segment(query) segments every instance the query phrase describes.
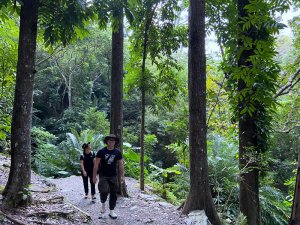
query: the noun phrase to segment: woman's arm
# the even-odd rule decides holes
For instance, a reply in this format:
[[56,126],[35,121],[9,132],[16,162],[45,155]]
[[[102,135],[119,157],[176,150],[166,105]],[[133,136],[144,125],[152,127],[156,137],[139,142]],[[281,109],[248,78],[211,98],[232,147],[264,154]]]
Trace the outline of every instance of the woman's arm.
[[87,176],[87,174],[84,168],[84,161],[82,160],[80,160],[81,170],[83,174],[83,176]]

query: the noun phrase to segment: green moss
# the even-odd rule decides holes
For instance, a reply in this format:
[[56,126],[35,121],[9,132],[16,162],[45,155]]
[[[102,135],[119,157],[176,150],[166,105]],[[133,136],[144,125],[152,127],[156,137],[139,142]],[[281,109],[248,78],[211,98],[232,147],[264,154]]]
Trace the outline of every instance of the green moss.
[[4,190],[5,186],[0,185],[0,191],[1,195]]

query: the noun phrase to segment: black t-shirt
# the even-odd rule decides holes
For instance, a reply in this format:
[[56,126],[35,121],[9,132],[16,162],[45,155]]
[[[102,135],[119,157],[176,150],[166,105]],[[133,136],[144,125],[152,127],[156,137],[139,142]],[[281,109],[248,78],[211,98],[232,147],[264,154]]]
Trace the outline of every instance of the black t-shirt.
[[93,152],[88,153],[90,154],[82,153],[84,154],[80,156],[80,160],[83,160],[84,164],[84,168],[87,173],[92,173],[93,171],[94,163],[95,153]]
[[122,159],[122,155],[120,151],[117,149],[109,150],[105,147],[104,147],[97,152],[96,157],[100,158],[100,162],[99,175],[101,176],[112,177],[117,175],[117,161]]

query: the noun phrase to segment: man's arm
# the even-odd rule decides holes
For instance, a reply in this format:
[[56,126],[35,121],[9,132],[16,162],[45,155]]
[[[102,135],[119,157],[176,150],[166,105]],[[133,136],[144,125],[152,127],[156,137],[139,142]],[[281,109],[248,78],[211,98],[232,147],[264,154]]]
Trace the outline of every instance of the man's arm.
[[124,163],[123,159],[119,159],[121,160],[118,160],[118,171],[120,175],[121,181],[121,183],[124,183],[125,175],[124,167]]
[[97,179],[97,175],[98,169],[100,165],[100,158],[96,157],[94,162],[93,175],[93,181],[96,185]]

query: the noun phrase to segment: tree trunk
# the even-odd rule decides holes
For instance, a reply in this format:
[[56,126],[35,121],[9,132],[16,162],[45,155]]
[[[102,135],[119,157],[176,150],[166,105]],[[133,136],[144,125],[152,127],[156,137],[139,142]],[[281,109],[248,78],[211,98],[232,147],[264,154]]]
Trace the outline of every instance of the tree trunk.
[[140,190],[144,191],[144,144],[145,126],[145,91],[142,87],[141,107],[142,109],[141,115],[141,125],[140,142]]
[[141,82],[140,86],[141,90],[141,118],[140,139],[140,190],[144,191],[144,158],[145,148],[144,144],[145,130],[145,109],[146,105],[145,101],[146,97],[146,73],[145,75],[146,69],[147,50],[148,46],[148,34],[153,18],[156,9],[159,3],[160,2],[156,2],[151,9],[149,7],[146,13],[144,33],[143,42],[142,61],[141,70]]
[[[123,152],[123,92],[123,44],[124,40],[123,29],[123,18],[122,7],[116,16],[120,18],[118,29],[112,32],[112,55],[111,78],[111,99],[110,122],[110,132],[118,136],[120,140],[119,147],[121,152]],[[127,187],[126,186],[125,177],[120,177],[124,175],[124,165],[122,168],[123,172],[118,174],[118,180],[120,185],[119,188],[119,194],[125,197],[128,197]],[[125,182],[120,182],[123,180]]]
[[28,204],[31,200],[30,196],[26,190],[29,186],[31,181],[31,137],[33,92],[35,68],[35,61],[36,47],[37,31],[38,9],[39,0],[26,0],[21,7],[20,20],[20,27],[18,53],[18,57],[15,94],[12,119],[11,138],[11,166],[8,180],[3,194],[4,198],[2,208],[11,208]]
[[148,19],[145,26],[144,35],[143,49],[141,78],[141,122],[140,143],[140,190],[144,191],[144,146],[145,126],[145,99],[146,93],[145,74],[146,62],[147,54],[148,34],[149,29],[152,19],[153,13]]
[[258,154],[256,149],[257,143],[254,119],[248,115],[240,116],[239,123],[239,155],[240,177],[240,195],[239,199],[240,211],[246,216],[248,225],[256,225],[260,224],[259,221],[259,179],[258,181],[259,174],[257,166],[258,164],[257,158]]
[[190,190],[182,212],[183,214],[187,214],[191,211],[196,210],[204,210],[208,218],[212,224],[217,225],[221,224],[216,211],[212,198],[209,183],[208,174],[207,151],[207,142],[206,111],[206,67],[205,44],[205,0],[190,0],[189,17],[189,63],[188,68],[189,88],[189,137],[190,159]]
[[292,211],[289,225],[300,225],[300,151],[298,154],[298,161],[297,174],[295,186],[293,202]]
[[[248,95],[243,97],[243,99],[239,99],[238,105],[239,111],[239,156],[240,178],[240,194],[239,201],[240,211],[246,216],[248,225],[260,225],[259,206],[259,184],[258,159],[257,161],[259,152],[258,146],[257,133],[255,120],[257,120],[255,112],[252,117],[247,113],[241,113],[246,106],[247,102],[249,102],[252,97]],[[252,49],[248,50],[243,50],[238,61],[238,67],[250,67],[252,66],[248,59],[254,53]],[[239,16],[237,21],[242,21],[244,17],[248,16],[244,6],[249,4],[249,0],[238,0],[237,3]],[[255,27],[252,29],[244,32],[240,24],[240,33],[237,37],[244,37],[246,36],[252,39],[257,39],[257,30]],[[243,79],[238,80],[238,93],[244,90],[247,86]],[[243,49],[244,47],[244,41],[242,38],[238,40],[238,48]],[[255,101],[256,106],[257,108],[259,103]]]
[[72,72],[71,72],[69,77],[68,78],[68,82],[67,86],[68,90],[68,102],[69,106],[68,104],[68,109],[72,109]]

